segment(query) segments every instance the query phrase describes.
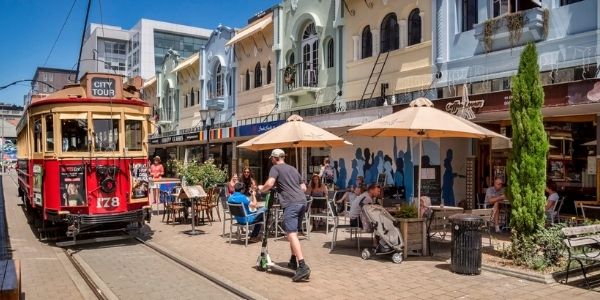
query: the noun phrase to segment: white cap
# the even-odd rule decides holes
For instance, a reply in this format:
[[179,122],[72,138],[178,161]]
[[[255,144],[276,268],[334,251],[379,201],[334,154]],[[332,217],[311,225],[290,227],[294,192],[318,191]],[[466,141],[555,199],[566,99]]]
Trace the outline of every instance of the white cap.
[[281,149],[276,149],[272,150],[270,157],[274,157],[278,158],[285,157],[285,152]]

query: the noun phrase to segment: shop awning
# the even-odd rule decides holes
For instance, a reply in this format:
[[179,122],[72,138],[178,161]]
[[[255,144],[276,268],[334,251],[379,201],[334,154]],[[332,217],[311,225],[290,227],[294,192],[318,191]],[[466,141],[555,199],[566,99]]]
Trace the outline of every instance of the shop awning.
[[194,53],[194,54],[185,60],[181,62],[178,66],[171,71],[171,73],[173,73],[181,70],[198,62],[199,58],[199,53]]
[[263,29],[271,23],[272,23],[272,13],[269,13],[262,18],[237,32],[235,36],[229,41],[225,44],[228,46],[238,42]]

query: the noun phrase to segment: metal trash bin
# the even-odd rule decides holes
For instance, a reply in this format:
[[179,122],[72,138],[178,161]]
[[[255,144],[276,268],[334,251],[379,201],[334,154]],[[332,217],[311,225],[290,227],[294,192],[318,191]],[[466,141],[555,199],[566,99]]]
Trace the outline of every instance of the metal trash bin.
[[481,232],[481,228],[484,222],[481,217],[468,214],[458,214],[450,217],[450,221],[452,225],[451,250],[451,271],[455,273],[470,275],[478,275],[481,273],[482,251]]

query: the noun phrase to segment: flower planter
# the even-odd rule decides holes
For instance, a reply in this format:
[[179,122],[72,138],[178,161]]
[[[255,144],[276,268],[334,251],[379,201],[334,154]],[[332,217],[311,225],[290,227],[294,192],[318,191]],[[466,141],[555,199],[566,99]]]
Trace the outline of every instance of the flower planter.
[[427,251],[426,226],[425,219],[421,218],[396,218],[399,222],[399,228],[404,240],[404,250],[403,255],[405,259],[409,254],[412,255],[422,256],[429,252]]

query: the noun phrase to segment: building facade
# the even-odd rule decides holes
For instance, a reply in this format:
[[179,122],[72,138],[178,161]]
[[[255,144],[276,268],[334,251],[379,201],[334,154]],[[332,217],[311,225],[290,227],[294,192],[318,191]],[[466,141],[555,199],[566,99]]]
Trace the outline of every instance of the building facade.
[[[550,143],[547,178],[557,183],[560,194],[570,200],[565,202],[564,210],[573,210],[573,200],[582,200],[598,197],[597,150],[598,113],[600,109],[600,83],[597,65],[600,58],[598,50],[600,5],[595,0],[563,1],[553,0],[531,1],[439,1],[434,1],[434,34],[433,55],[435,64],[434,71],[438,79],[435,84],[439,98],[435,105],[454,113],[459,107],[471,109],[473,120],[510,137],[512,132],[509,112],[511,77],[517,73],[520,55],[526,43],[535,43],[538,53],[541,72],[540,76],[545,92],[544,106],[542,110],[546,130]],[[476,160],[474,178],[467,178],[479,193],[490,184],[494,177],[506,178],[506,165],[511,143],[485,142],[475,142],[469,153]],[[463,158],[454,156],[455,162],[465,162]],[[459,197],[476,198],[468,195],[455,195]]]
[[32,95],[47,94],[52,93],[52,92],[63,89],[66,85],[74,83],[76,80],[75,75],[75,71],[73,70],[54,68],[38,67],[32,79],[31,85]]
[[178,52],[182,58],[186,58],[199,51],[205,43],[211,32],[206,29],[146,19],[142,19],[134,26],[128,30],[120,27],[91,23],[85,38],[82,52],[81,69],[81,76],[87,72],[96,72],[115,73],[131,77],[140,76],[145,79],[155,76],[155,72],[162,67],[162,60],[170,49]]

